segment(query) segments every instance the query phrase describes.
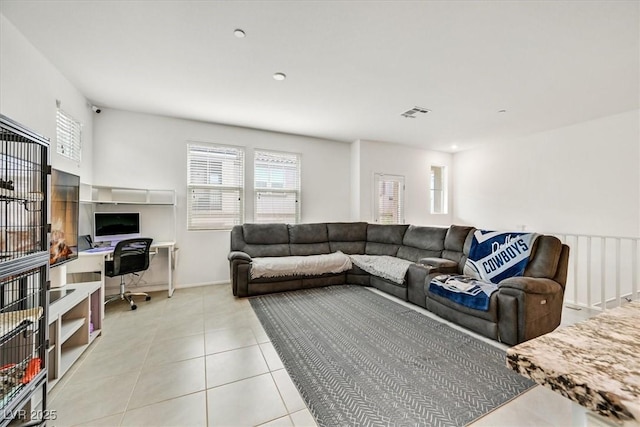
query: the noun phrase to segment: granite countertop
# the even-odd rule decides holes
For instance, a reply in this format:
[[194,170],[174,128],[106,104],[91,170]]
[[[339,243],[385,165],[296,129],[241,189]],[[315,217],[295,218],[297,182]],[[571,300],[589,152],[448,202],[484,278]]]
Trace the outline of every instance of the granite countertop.
[[507,364],[510,368],[542,385],[555,391],[587,408],[597,412],[601,415],[624,421],[633,420],[640,422],[640,301],[635,301],[624,306],[609,310],[597,316],[580,323],[564,328],[558,329],[550,333],[515,346],[507,350]]

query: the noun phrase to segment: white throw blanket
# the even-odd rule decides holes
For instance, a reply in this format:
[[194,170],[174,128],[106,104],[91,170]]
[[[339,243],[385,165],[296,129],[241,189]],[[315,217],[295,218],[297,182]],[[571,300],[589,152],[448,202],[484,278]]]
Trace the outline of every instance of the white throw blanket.
[[320,275],[330,273],[339,273],[348,270],[352,268],[352,263],[348,256],[339,251],[334,253],[329,254],[302,256],[267,257],[259,258],[253,258],[251,268],[251,279],[263,277],[300,276]]
[[404,259],[383,255],[350,255],[351,261],[357,266],[363,270],[373,275],[387,279],[395,283],[399,284],[403,283],[408,269],[412,262]]

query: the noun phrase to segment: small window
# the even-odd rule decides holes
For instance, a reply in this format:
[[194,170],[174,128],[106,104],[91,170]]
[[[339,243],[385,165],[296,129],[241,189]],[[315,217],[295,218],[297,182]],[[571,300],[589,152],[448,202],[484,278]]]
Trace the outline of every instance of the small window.
[[199,143],[188,143],[187,183],[188,187],[187,220],[188,230],[223,230],[230,229],[235,225],[242,224],[244,217],[244,150],[238,147]]
[[388,175],[376,173],[374,177],[375,211],[375,222],[382,224],[402,224],[405,222],[404,215],[404,176],[392,175]]
[[295,153],[274,152],[256,149],[254,159],[254,186],[255,196],[254,219],[255,223],[287,223],[294,224],[300,222],[300,155]]
[[81,139],[82,135],[81,131],[82,127],[81,123],[76,120],[70,115],[64,112],[58,105],[56,119],[56,137],[57,135],[56,149],[57,153],[74,161],[79,163],[81,160]]
[[430,181],[430,196],[431,200],[430,209],[432,214],[446,214],[447,212],[446,176],[446,167],[442,166],[431,166]]

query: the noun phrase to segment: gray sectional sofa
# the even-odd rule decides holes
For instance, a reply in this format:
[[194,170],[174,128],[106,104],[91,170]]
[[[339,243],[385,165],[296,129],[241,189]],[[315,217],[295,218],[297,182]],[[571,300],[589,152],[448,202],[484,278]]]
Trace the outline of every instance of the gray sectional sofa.
[[[490,338],[512,345],[531,339],[555,329],[560,323],[568,263],[569,248],[553,236],[540,235],[535,241],[530,258],[523,276],[508,278],[499,283],[499,290],[492,294],[488,312],[462,306],[448,299],[429,292],[429,283],[434,276],[446,273],[462,275],[475,228],[453,225],[447,228],[406,225],[384,225],[354,222],[349,223],[283,224],[247,224],[236,226],[231,230],[231,251],[228,256],[233,294],[241,297],[338,284],[353,284],[373,287],[424,308],[446,319]],[[366,272],[354,265],[350,270],[331,274],[251,278],[252,258],[281,257],[328,254],[338,251],[347,254],[387,255],[411,261],[403,283],[399,284]]]

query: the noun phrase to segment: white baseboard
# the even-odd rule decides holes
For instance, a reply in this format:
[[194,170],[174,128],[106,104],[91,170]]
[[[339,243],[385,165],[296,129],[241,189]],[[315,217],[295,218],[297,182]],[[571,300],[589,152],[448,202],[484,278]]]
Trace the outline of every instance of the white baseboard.
[[[575,309],[575,307],[585,308],[600,311],[602,310],[602,304],[600,301],[592,303],[592,306],[590,307],[585,303],[581,302],[579,303],[573,302],[575,301],[565,299],[565,305],[570,306]],[[634,298],[633,293],[629,293],[621,294],[620,297],[622,304],[629,302],[633,300],[640,300],[640,291],[638,291]],[[605,309],[610,309],[619,306],[618,301],[615,297],[609,297],[606,301]]]
[[223,281],[207,282],[196,283],[186,284],[175,285],[175,289],[188,288],[207,286],[231,285],[229,284],[231,283],[227,280]]
[[[128,286],[126,290],[137,292],[146,292],[167,291],[167,284],[146,284],[141,286]],[[215,282],[207,282],[184,284],[178,284],[174,285],[174,289],[183,289],[206,286],[222,286],[226,285],[229,286],[231,285],[229,281],[217,281]],[[113,295],[119,293],[119,286],[114,286],[110,287],[105,287],[105,295]]]

